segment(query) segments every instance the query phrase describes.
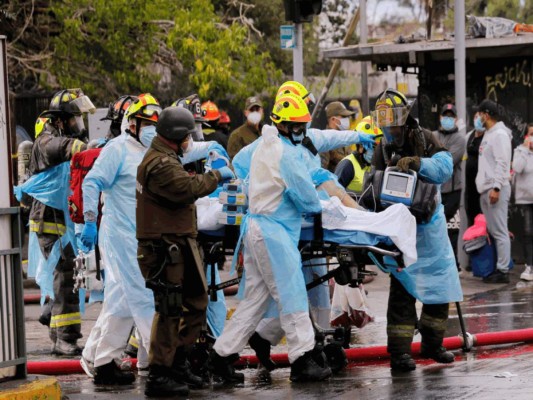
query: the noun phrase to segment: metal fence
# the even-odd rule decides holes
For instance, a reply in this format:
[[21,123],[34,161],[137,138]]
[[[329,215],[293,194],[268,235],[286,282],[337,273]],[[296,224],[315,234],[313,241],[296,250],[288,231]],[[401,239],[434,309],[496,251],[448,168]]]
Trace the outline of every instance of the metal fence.
[[23,293],[21,251],[22,244],[20,208],[16,207],[0,208],[0,218],[11,218],[13,244],[12,248],[0,249],[0,378],[9,377],[22,378],[26,376],[26,353],[24,319],[24,312]]

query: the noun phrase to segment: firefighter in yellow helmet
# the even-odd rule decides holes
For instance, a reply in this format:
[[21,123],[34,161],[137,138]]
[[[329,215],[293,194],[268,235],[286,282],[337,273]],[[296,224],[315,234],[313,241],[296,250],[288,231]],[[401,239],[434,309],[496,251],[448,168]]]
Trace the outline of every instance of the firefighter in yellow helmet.
[[[362,192],[364,173],[370,169],[372,159],[374,152],[374,148],[366,148],[359,144],[358,144],[353,152],[340,161],[336,168],[335,173],[337,175],[339,183],[349,191],[359,195]],[[367,115],[356,127],[357,132],[363,132],[369,134],[376,135],[376,142],[379,143],[379,138],[382,134],[381,130],[373,124],[372,117]]]
[[291,381],[319,381],[332,375],[330,368],[316,362],[315,357],[323,357],[323,353],[315,350],[315,335],[309,315],[309,307],[304,278],[301,269],[301,258],[297,246],[301,224],[301,213],[320,213],[321,209],[316,189],[296,143],[304,134],[306,125],[311,119],[307,106],[301,98],[290,92],[279,97],[270,115],[275,126],[264,125],[261,138],[257,140],[250,167],[249,178],[249,212],[241,227],[241,242],[244,247],[244,262],[246,266],[245,287],[245,296],[214,345],[211,362],[215,377],[227,383],[243,382],[244,377],[233,370],[232,364],[239,359],[238,353],[245,347],[272,301],[276,302],[280,313],[281,325],[286,335],[288,347],[288,356],[291,366]]
[[[62,248],[56,243],[67,231],[66,217],[62,210],[34,199],[30,213],[30,232],[35,232],[42,254],[49,260],[59,255],[54,271],[53,284],[54,300],[47,302],[39,321],[43,324],[49,326],[49,334],[53,343],[52,354],[73,356],[80,353],[81,349],[77,344],[77,340],[82,337],[78,294],[73,292],[74,259],[76,255],[72,244],[69,243]],[[81,89],[67,89],[60,91],[53,96],[48,110],[42,113],[36,123],[36,139],[32,149],[29,169],[32,176],[71,160],[74,154],[86,149],[86,131],[83,118],[84,114],[95,111],[94,105]],[[57,185],[64,185],[61,181]]]

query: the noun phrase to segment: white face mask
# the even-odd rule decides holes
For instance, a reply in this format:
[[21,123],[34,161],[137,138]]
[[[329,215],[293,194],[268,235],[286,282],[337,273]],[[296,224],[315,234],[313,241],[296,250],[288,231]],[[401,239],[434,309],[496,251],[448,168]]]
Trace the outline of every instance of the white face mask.
[[248,122],[253,125],[257,125],[261,122],[262,116],[262,114],[258,111],[252,111],[254,112],[250,112],[247,117]]
[[350,125],[350,121],[349,117],[344,117],[339,119],[339,123],[338,128],[341,130],[349,130]]
[[182,147],[182,150],[183,154],[189,153],[193,148],[194,144],[193,138],[189,136],[189,141],[188,139],[187,144],[185,148]]

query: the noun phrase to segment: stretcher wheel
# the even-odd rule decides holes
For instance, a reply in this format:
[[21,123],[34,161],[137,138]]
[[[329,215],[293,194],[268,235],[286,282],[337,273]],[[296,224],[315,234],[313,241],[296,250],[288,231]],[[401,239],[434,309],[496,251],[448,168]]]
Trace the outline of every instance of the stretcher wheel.
[[324,347],[323,351],[327,358],[328,364],[334,374],[340,371],[345,368],[348,363],[346,354],[341,344],[335,343],[329,343]]

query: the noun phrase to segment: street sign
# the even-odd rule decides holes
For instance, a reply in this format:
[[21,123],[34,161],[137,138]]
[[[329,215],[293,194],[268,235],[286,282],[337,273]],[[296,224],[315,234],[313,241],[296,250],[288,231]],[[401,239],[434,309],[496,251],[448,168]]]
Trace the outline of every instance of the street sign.
[[295,41],[295,33],[294,26],[292,25],[281,25],[280,27],[280,31],[281,49],[294,49],[296,44]]

